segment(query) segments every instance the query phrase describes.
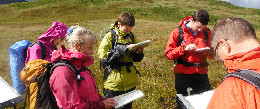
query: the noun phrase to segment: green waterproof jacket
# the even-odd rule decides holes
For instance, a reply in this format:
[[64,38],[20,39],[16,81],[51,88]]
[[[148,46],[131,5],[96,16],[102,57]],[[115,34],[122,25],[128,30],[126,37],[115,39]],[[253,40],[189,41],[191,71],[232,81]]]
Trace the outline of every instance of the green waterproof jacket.
[[[129,34],[119,30],[117,26],[117,22],[109,27],[113,28],[116,32],[117,36],[117,40],[116,47],[112,47],[113,43],[113,37],[112,32],[108,32],[104,37],[102,40],[98,50],[98,54],[99,58],[101,58],[103,65],[105,65],[104,73],[104,77],[107,77],[104,84],[104,88],[107,89],[115,91],[126,91],[134,87],[136,87],[137,83],[137,77],[139,73],[135,66],[134,67],[133,62],[141,62],[144,56],[143,52],[139,54],[134,51],[130,52],[127,47],[126,45],[132,43],[132,39],[134,39],[133,43],[138,43],[137,37],[132,34],[133,33]],[[131,34],[134,37],[132,38],[131,39]]]

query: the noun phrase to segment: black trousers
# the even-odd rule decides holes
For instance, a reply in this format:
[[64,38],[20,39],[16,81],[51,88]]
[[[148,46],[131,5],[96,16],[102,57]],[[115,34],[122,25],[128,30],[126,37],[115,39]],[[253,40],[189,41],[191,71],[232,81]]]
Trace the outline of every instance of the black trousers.
[[[133,88],[126,91],[116,91],[105,89],[104,88],[104,93],[106,100],[108,98],[112,98],[116,96],[121,95],[128,92],[135,90],[136,87]],[[131,109],[132,107],[132,102],[129,103],[120,108],[121,109]]]
[[[204,93],[202,92],[208,91],[212,89],[208,78],[208,74],[187,74],[175,73],[175,87],[178,94],[183,94],[181,95],[186,96],[190,95]],[[182,109],[179,105],[181,105],[177,102],[178,103],[178,109]]]

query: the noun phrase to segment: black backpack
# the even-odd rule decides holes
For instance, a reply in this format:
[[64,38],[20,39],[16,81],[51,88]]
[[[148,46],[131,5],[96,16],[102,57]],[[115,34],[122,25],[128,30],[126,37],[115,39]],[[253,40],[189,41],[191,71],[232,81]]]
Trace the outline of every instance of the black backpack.
[[[90,73],[90,71],[88,68],[84,67],[82,69],[78,70],[77,69],[75,65],[74,66],[71,62],[64,60],[62,60],[56,63],[49,63],[45,65],[43,65],[46,69],[46,71],[38,76],[34,78],[33,78],[31,82],[37,81],[38,89],[36,99],[36,104],[35,109],[38,109],[39,107],[43,109],[59,109],[57,105],[56,100],[50,88],[49,79],[50,81],[51,74],[56,67],[61,66],[67,66],[71,68],[75,74],[77,79],[78,85],[80,84],[80,81],[85,79],[84,77],[80,76],[80,72],[85,71],[83,70],[88,70]],[[29,95],[28,90],[27,95],[25,100],[26,101],[28,95]],[[26,103],[25,101],[24,107],[25,108]]]
[[229,77],[235,77],[245,81],[249,83],[254,86],[260,91],[260,74],[257,72],[247,69],[242,69],[244,70],[238,70],[234,72],[230,73],[229,73],[225,76],[223,80],[224,80]]

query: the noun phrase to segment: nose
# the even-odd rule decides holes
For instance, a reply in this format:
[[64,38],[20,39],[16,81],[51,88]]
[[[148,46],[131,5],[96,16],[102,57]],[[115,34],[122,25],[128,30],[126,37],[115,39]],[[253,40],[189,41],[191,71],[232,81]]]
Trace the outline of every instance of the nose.
[[200,29],[199,27],[198,32],[202,31],[201,27]]
[[93,55],[94,54],[94,50],[91,50],[90,53],[90,55]]

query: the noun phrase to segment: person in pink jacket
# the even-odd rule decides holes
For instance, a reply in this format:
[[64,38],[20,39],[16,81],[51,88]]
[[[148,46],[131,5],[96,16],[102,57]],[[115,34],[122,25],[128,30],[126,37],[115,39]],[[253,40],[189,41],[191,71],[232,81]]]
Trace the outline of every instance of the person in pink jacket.
[[57,45],[64,39],[67,32],[67,26],[64,24],[60,22],[53,22],[51,27],[43,34],[36,40],[42,42],[45,47],[46,51],[46,57],[42,58],[42,46],[41,48],[40,44],[35,44],[31,47],[28,48],[27,53],[27,57],[25,61],[25,63],[28,63],[28,61],[37,59],[41,59],[46,60],[50,62],[51,60],[51,55],[53,51],[57,49]]
[[[59,108],[68,109],[94,109],[113,108],[116,103],[115,99],[111,98],[106,99],[101,96],[98,92],[97,85],[92,73],[88,70],[84,70],[80,72],[80,76],[85,78],[79,82],[78,82],[75,74],[71,68],[67,66],[59,66],[54,69],[49,82],[50,83],[50,87],[56,99]],[[77,26],[72,26],[68,31],[66,39],[66,43],[68,44],[68,49],[63,46],[59,49],[53,52],[51,59],[52,64],[61,60],[65,60],[70,62],[77,67],[78,70],[93,64],[94,60],[92,56],[94,52],[94,47],[97,41],[96,37],[92,33],[92,32],[84,28]]]

